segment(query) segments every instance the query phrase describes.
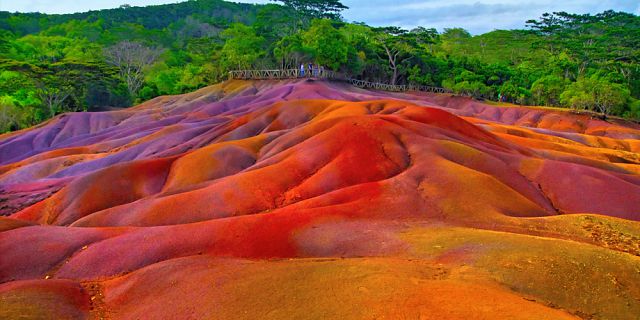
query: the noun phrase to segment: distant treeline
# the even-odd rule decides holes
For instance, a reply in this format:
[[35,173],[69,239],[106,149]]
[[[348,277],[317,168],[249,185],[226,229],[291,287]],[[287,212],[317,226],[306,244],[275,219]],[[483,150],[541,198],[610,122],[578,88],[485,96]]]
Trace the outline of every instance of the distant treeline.
[[160,95],[184,93],[224,80],[228,71],[235,69],[296,68],[302,63],[315,63],[358,79],[395,84],[415,84],[446,87],[457,92],[493,100],[502,99],[514,103],[554,106],[588,110],[631,118],[640,118],[640,17],[629,13],[606,11],[597,15],[558,13],[544,14],[540,19],[527,22],[528,30],[498,30],[473,37],[462,28],[445,29],[441,34],[432,28],[403,29],[395,27],[374,28],[361,23],[345,23],[339,13],[346,7],[336,0],[285,0],[265,5],[240,4],[214,0],[192,0],[181,3],[143,7],[123,6],[113,9],[61,15],[0,12],[0,132],[28,127],[63,112],[100,110],[106,107],[125,107]]

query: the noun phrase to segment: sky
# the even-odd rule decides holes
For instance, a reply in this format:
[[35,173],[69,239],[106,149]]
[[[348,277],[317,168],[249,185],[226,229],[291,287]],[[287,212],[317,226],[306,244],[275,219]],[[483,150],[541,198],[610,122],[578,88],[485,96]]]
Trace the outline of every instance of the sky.
[[[526,20],[538,18],[544,12],[564,11],[572,13],[597,13],[609,9],[634,13],[640,16],[640,0],[525,0],[446,0],[342,0],[342,3],[351,8],[342,13],[346,20],[364,22],[373,26],[381,26],[394,25],[409,29],[418,26],[433,27],[441,31],[445,28],[462,27],[474,34],[479,34],[497,29],[507,29],[524,28]],[[0,0],[0,11],[23,12],[66,13],[118,7],[125,3],[136,6],[181,2],[177,0]],[[237,0],[233,2],[260,3],[267,3],[267,0]]]

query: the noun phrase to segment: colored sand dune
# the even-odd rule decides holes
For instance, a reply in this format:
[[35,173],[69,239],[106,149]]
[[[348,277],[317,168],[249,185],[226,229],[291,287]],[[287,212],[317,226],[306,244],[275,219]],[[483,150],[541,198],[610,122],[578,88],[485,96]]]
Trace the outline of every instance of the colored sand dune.
[[640,125],[611,122],[549,109],[490,105],[459,96],[419,93],[380,93],[322,81],[298,80],[294,81],[230,81],[181,96],[159,97],[133,108],[109,112],[64,114],[36,127],[0,137],[0,318],[223,319],[634,319],[640,314]]

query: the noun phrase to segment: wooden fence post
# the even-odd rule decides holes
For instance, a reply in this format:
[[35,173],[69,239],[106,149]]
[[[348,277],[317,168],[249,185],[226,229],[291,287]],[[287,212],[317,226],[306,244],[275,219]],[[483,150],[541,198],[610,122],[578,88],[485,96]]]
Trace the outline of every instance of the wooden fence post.
[[[323,70],[316,71],[315,77],[322,79],[345,81],[354,86],[362,88],[396,92],[413,91],[420,91],[436,93],[451,93],[451,90],[439,87],[435,87],[409,84],[407,85],[395,85],[380,83],[374,83],[366,81],[344,77],[343,75],[331,70]],[[238,79],[249,80],[251,79],[255,80],[296,79],[301,77],[298,69],[274,69],[272,70],[234,70],[228,72],[228,80]],[[314,77],[310,69],[303,77]]]

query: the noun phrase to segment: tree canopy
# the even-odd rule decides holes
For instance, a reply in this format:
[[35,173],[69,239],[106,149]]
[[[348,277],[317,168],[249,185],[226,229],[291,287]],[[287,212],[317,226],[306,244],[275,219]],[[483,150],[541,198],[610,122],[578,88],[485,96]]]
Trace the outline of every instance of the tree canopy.
[[113,9],[61,15],[0,12],[0,131],[14,130],[30,126],[62,112],[96,110],[106,107],[125,107],[159,95],[184,93],[225,79],[228,70],[254,68],[297,68],[300,64],[315,63],[357,79],[396,84],[416,84],[447,87],[457,93],[496,100],[500,97],[509,102],[581,109],[640,119],[640,17],[630,13],[607,11],[595,15],[560,12],[543,14],[539,19],[527,21],[528,28],[523,30],[497,30],[479,35],[472,35],[464,29],[453,26],[440,32],[427,26],[406,30],[395,26],[371,27],[361,23],[346,23],[339,15],[346,7],[338,0],[285,0],[263,5],[240,4],[214,0],[193,0],[174,4],[143,7],[123,6]]
[[280,2],[304,16],[315,18],[338,19],[341,17],[340,12],[349,8],[344,5],[338,0],[272,0],[270,1]]

